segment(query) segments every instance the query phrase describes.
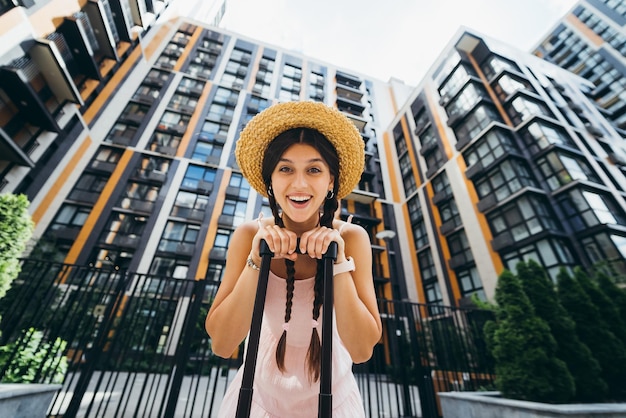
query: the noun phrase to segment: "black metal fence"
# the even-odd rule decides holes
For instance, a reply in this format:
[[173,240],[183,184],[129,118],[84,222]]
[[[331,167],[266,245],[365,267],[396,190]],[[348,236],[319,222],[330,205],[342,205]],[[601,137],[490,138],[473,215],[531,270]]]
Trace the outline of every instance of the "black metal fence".
[[[204,330],[204,319],[219,283],[202,280],[184,280],[26,259],[22,264],[22,272],[7,295],[0,301],[0,360],[0,382],[16,379],[45,384],[56,380],[63,385],[47,412],[51,417],[215,417],[224,392],[240,363],[237,359],[224,360],[212,354],[209,339]],[[441,417],[437,394],[442,391],[487,389],[493,381],[492,366],[482,336],[482,326],[491,316],[491,312],[381,300],[380,309],[384,327],[384,335],[371,360],[353,367],[364,401],[368,417]]]

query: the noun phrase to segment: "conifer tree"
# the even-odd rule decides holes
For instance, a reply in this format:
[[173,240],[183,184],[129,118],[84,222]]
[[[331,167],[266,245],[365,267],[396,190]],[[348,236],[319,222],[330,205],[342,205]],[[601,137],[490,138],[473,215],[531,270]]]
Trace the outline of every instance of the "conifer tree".
[[495,361],[496,385],[503,397],[540,402],[563,403],[570,401],[574,394],[574,382],[564,362],[555,356],[556,343],[546,322],[535,315],[534,310],[519,281],[510,271],[504,271],[499,278],[495,296],[497,304],[496,315],[496,322],[490,321],[485,328],[489,346]]
[[602,271],[596,271],[594,276],[599,288],[609,299],[611,299],[616,308],[621,319],[622,323],[626,324],[626,289],[618,287],[614,280]]
[[575,323],[560,303],[553,282],[547,275],[543,267],[533,260],[518,263],[516,267],[520,281],[524,290],[535,310],[536,314],[548,324],[558,346],[556,356],[565,362],[574,380],[576,389],[573,401],[580,402],[599,402],[605,399],[608,388],[606,383],[601,377],[601,368],[591,351],[577,336]]
[[602,370],[602,377],[608,385],[610,397],[615,400],[622,399],[626,393],[626,351],[622,343],[609,329],[598,308],[576,280],[562,267],[557,278],[557,285],[559,300],[576,324],[576,330],[580,340],[588,346],[599,363]]

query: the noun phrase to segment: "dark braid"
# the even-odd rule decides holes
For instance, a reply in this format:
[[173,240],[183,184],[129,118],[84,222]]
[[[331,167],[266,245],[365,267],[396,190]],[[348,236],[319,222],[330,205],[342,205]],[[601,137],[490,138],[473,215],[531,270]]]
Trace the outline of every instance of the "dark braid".
[[[293,301],[293,296],[295,284],[295,263],[289,259],[285,259],[285,263],[287,272],[286,287],[286,301],[284,323],[288,324],[290,320]],[[287,330],[284,328],[278,343],[276,351],[276,360],[278,368],[281,372],[285,372],[284,360],[286,348],[286,342]],[[278,206],[274,197],[275,196],[268,196],[270,205],[276,224],[281,227],[285,227],[283,221],[278,211]]]
[[[309,379],[312,383],[320,379],[321,359],[321,346],[319,334],[316,327],[313,326],[310,344],[307,353],[307,366]],[[323,295],[324,275],[323,260],[318,260],[314,288],[314,298],[312,314],[314,322],[318,320],[320,315],[320,309],[323,304]],[[338,207],[338,200],[334,198],[325,200],[323,213],[320,219],[320,226],[331,228],[333,227],[334,214]]]

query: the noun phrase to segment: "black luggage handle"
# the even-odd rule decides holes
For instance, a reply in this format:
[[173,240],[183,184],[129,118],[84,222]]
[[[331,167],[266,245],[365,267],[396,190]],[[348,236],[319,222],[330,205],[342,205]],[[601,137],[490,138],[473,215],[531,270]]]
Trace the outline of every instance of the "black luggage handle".
[[[262,258],[260,269],[247,349],[246,351],[242,382],[239,395],[235,418],[249,418],[251,409],[253,392],[253,386],[260,336],[263,312],[265,303],[271,260],[274,255],[270,250],[265,240],[261,240],[260,249],[260,254]],[[324,308],[322,312],[322,352],[320,378],[320,387],[318,411],[318,417],[328,418],[332,417],[332,354],[333,304],[333,287],[332,283],[334,262],[337,256],[337,243],[332,241],[323,257],[324,263]],[[299,253],[299,244],[296,249]]]

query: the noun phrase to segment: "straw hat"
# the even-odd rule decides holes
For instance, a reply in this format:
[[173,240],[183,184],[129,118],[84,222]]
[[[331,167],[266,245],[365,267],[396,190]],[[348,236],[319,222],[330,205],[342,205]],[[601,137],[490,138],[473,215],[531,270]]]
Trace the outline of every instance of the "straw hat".
[[339,188],[336,198],[341,199],[349,194],[359,182],[364,168],[364,142],[356,126],[341,112],[322,103],[316,102],[286,102],[273,105],[256,115],[244,128],[236,145],[235,152],[238,164],[251,186],[262,195],[267,197],[267,190],[261,174],[264,153],[269,143],[281,133],[292,128],[308,128],[315,129],[328,139],[337,152],[339,159]]

